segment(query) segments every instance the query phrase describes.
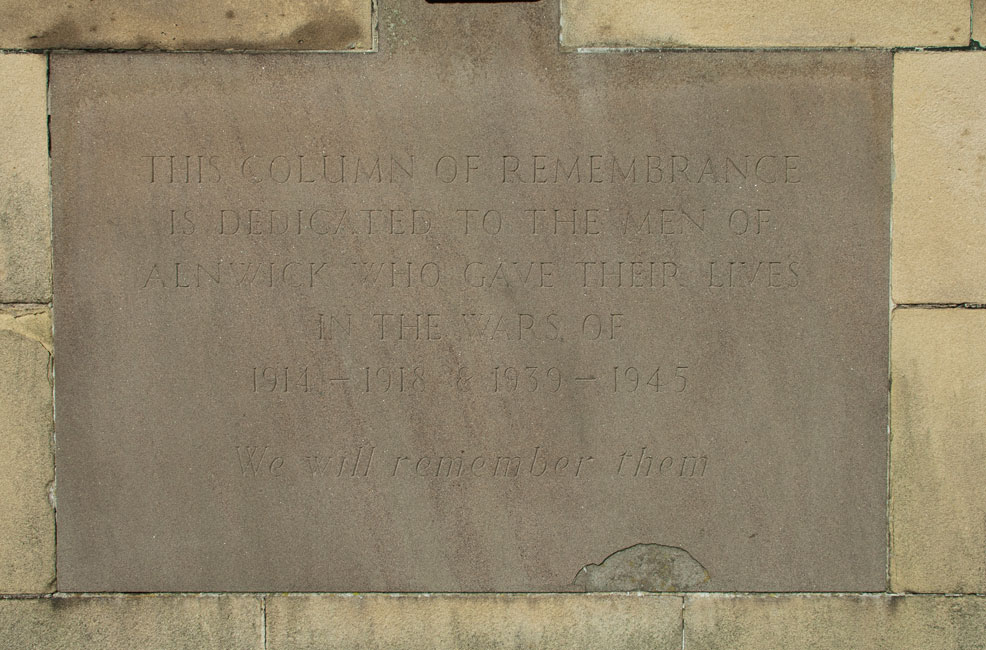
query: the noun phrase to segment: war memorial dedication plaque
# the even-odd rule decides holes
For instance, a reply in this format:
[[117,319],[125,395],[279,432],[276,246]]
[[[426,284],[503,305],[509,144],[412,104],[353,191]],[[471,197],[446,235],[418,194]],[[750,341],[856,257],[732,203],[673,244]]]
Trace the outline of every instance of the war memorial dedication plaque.
[[601,589],[862,591],[882,589],[885,580],[890,132],[889,53],[565,53],[532,8],[499,22],[497,9],[473,8],[485,23],[459,44],[427,36],[453,26],[422,25],[416,39],[392,35],[380,52],[295,55],[151,54],[53,55],[51,70],[57,372],[57,513],[59,589],[66,591],[562,591]]

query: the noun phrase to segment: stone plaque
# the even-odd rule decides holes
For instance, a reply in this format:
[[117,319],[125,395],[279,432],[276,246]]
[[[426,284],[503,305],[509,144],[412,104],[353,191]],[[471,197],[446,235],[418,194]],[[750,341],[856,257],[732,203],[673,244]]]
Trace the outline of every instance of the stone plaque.
[[65,591],[269,591],[882,590],[885,584],[890,128],[889,52],[637,53],[560,51],[548,5],[411,5],[381,12],[379,53],[290,55],[168,54],[54,54],[51,69],[55,269],[58,588]]

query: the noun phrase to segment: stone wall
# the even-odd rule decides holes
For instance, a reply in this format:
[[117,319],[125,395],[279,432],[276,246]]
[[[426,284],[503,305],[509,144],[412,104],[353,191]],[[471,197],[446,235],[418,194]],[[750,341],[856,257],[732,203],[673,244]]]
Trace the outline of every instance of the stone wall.
[[692,0],[561,0],[561,47],[578,51],[612,48],[670,49],[883,48],[894,54],[893,179],[889,520],[889,558],[885,591],[871,594],[587,594],[583,595],[121,594],[64,595],[56,592],[55,525],[57,458],[53,458],[55,367],[51,327],[51,229],[47,116],[47,58],[51,50],[374,50],[377,29],[394,29],[389,11],[366,0],[103,2],[38,3],[3,0],[0,10],[0,441],[0,648],[467,648],[864,648],[986,648],[986,462],[986,310],[986,258],[983,254],[986,194],[986,57],[977,40],[986,37],[986,0],[791,0]]

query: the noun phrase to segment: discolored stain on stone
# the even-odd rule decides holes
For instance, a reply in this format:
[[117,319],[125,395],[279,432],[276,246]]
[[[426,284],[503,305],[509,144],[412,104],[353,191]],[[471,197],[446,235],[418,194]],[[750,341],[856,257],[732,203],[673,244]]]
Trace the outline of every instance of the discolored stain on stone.
[[317,0],[300,4],[282,0],[263,2],[259,0],[234,0],[226,7],[184,0],[172,3],[101,2],[97,3],[34,3],[22,0],[5,3],[3,18],[0,22],[0,47],[31,49],[103,49],[204,50],[252,49],[263,50],[328,50],[369,49],[372,45],[372,2],[368,0]]
[[615,552],[599,564],[590,564],[583,566],[573,583],[588,592],[601,591],[631,591],[670,592],[695,591],[711,580],[708,571],[685,550],[677,547],[651,543],[637,545]]
[[345,14],[336,12],[325,18],[318,18],[312,19],[295,29],[285,38],[275,44],[273,49],[313,49],[342,50],[354,48],[361,38],[363,31],[361,25],[350,16]]
[[62,19],[42,29],[28,37],[29,43],[28,47],[32,49],[47,49],[57,47],[65,47],[64,43],[70,46],[80,43],[89,36],[83,33],[75,21],[68,19]]

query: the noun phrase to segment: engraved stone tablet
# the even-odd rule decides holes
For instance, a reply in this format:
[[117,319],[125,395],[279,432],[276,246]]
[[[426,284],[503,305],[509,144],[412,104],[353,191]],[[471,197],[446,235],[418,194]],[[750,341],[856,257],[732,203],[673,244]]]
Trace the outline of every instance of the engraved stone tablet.
[[51,72],[57,374],[57,512],[59,589],[66,591],[265,591],[882,590],[885,584],[890,123],[889,53],[616,53],[559,51],[548,5],[413,5],[381,19],[381,52],[360,54],[265,55],[55,54]]

